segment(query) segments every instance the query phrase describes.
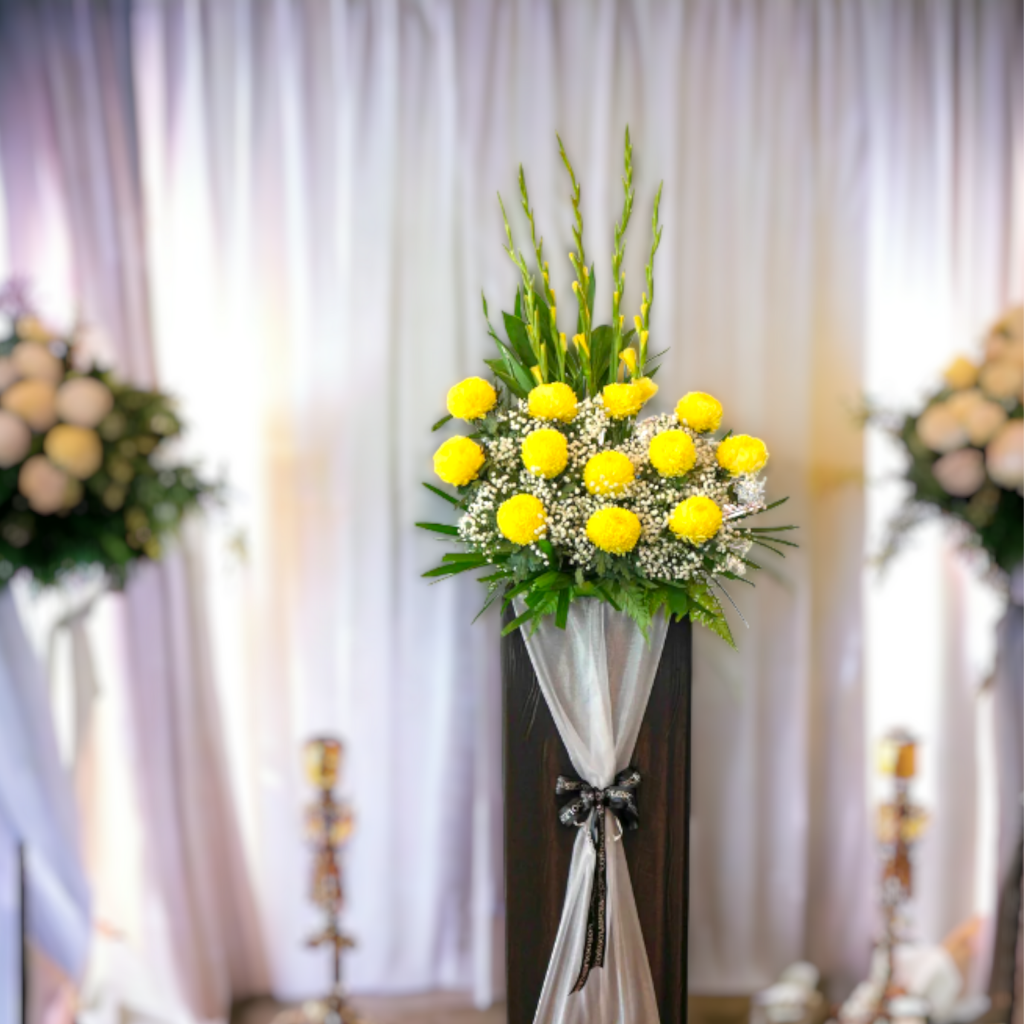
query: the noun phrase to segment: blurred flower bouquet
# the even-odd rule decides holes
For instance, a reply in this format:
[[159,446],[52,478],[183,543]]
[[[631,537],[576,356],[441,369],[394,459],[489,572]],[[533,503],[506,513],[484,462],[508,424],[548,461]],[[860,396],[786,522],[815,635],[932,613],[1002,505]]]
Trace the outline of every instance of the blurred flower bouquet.
[[165,454],[166,443],[182,429],[170,398],[158,392],[135,389],[93,366],[84,368],[77,362],[73,339],[56,335],[32,313],[17,287],[8,286],[0,300],[4,318],[11,324],[0,337],[0,585],[22,568],[28,569],[37,582],[49,585],[71,570],[100,564],[114,586],[123,586],[129,566],[138,559],[160,557],[163,539],[212,487],[200,479],[192,467],[176,463]]
[[503,313],[504,338],[490,324],[486,300],[482,308],[498,352],[487,363],[497,383],[474,376],[450,388],[447,398],[448,415],[433,427],[437,430],[454,417],[471,425],[472,432],[447,439],[434,454],[434,472],[457,493],[426,485],[458,510],[457,524],[419,523],[421,527],[449,536],[467,549],[443,555],[442,564],[424,575],[442,578],[480,569],[489,592],[485,608],[500,596],[503,608],[520,596],[526,606],[504,632],[551,614],[563,629],[575,598],[595,597],[628,614],[644,631],[662,607],[678,620],[688,615],[733,643],[719,596],[731,600],[722,581],[744,581],[748,569],[760,568],[749,556],[753,546],[781,556],[787,526],[755,527],[748,520],[781,503],[765,504],[762,470],[769,456],[763,441],[746,435],[718,436],[724,409],[712,395],[694,391],[680,398],[673,413],[636,419],[656,391],[657,357],[649,353],[650,308],[654,298],[653,266],[662,231],[658,221],[659,187],[652,218],[653,237],[639,309],[627,331],[623,312],[625,235],[633,207],[632,154],[627,130],[624,167],[624,206],[613,237],[611,323],[594,326],[596,275],[585,256],[579,185],[563,146],[560,151],[570,178],[575,215],[572,289],[575,325],[571,343],[559,328],[557,303],[521,167],[519,179],[522,206],[529,224],[536,274],[515,245],[506,215],[507,251],[522,276],[512,313]]
[[1017,307],[1009,312],[988,331],[980,364],[962,355],[947,368],[943,387],[930,396],[920,413],[908,415],[890,428],[911,457],[904,477],[913,487],[906,506],[893,522],[883,558],[894,553],[903,534],[932,507],[968,525],[977,543],[985,549],[994,564],[1009,574],[1024,558],[1024,408],[1024,309]]

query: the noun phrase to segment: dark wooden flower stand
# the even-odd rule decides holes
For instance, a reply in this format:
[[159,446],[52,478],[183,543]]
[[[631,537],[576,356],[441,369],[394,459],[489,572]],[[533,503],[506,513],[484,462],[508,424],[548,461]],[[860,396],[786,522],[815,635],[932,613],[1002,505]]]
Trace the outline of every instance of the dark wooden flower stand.
[[[558,774],[575,775],[540,689],[519,630],[502,641],[504,710],[505,867],[508,1024],[532,1024],[558,927],[576,832],[558,824],[555,784]],[[687,926],[688,908],[692,627],[689,621],[671,624],[632,762],[641,772],[639,831],[627,833],[623,840],[660,1011],[661,1024],[685,1024],[687,1011]]]

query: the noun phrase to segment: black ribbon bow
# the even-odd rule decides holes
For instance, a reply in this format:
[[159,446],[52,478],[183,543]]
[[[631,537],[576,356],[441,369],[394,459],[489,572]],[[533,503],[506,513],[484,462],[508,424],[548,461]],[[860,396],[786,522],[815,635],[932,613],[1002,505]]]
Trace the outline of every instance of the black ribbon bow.
[[602,789],[595,788],[582,781],[559,776],[556,785],[556,796],[573,794],[572,798],[559,809],[559,822],[566,827],[589,827],[589,835],[597,855],[588,916],[586,939],[580,972],[572,992],[580,991],[587,982],[591,969],[604,966],[607,930],[607,865],[605,807],[613,813],[624,830],[636,830],[639,826],[639,816],[635,793],[642,778],[635,768],[629,767],[620,772],[610,786]]

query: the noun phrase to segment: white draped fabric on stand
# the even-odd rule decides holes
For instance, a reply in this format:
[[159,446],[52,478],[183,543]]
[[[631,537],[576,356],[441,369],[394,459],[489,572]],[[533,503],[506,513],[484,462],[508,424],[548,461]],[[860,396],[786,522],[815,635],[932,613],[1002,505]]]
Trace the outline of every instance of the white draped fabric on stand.
[[[5,89],[0,135],[14,238],[36,254],[18,269],[46,274],[49,258],[73,267],[86,312],[121,345],[149,343],[148,321],[103,289],[146,270],[160,382],[182,396],[195,450],[229,471],[232,509],[207,536],[208,600],[232,763],[277,992],[293,996],[318,990],[325,966],[301,945],[315,918],[305,902],[298,746],[313,731],[345,735],[359,828],[350,851],[348,925],[361,942],[347,963],[354,988],[409,989],[472,983],[482,1003],[499,991],[501,911],[497,622],[468,625],[481,598],[469,580],[431,590],[417,578],[439,549],[410,525],[441,513],[424,489],[446,389],[490,354],[478,297],[508,309],[517,278],[505,255],[495,190],[514,198],[516,165],[523,161],[559,292],[569,288],[570,203],[554,137],[560,131],[582,180],[589,251],[597,254],[598,306],[607,308],[607,260],[620,201],[621,131],[629,122],[637,161],[637,210],[627,258],[627,303],[638,303],[650,200],[665,178],[652,343],[668,349],[657,404],[666,409],[685,390],[708,390],[724,400],[727,423],[767,439],[772,496],[791,495],[786,518],[801,525],[801,550],[743,594],[738,655],[703,634],[695,644],[691,991],[748,992],[770,982],[788,961],[810,956],[841,991],[864,975],[870,942],[873,863],[866,787],[862,591],[864,538],[863,441],[852,415],[886,345],[915,330],[936,365],[946,348],[931,341],[941,297],[957,274],[970,274],[981,298],[957,324],[973,332],[1007,295],[1004,260],[1020,205],[1002,172],[1020,155],[1020,121],[1004,100],[1020,71],[1018,0],[906,5],[901,0],[624,2],[403,0],[251,3],[240,0],[112,0],[57,19],[51,2],[37,32],[79,31],[132,51],[110,91],[61,88],[47,43],[13,47],[7,66],[28,84],[46,67],[65,131],[56,152],[36,108],[15,102],[27,84]],[[134,107],[107,132],[83,130],[106,96],[134,92]],[[134,221],[102,234],[89,210],[119,208],[124,181]],[[937,745],[969,750],[975,724],[948,714]],[[882,699],[897,691],[890,664],[869,660],[867,688]],[[893,316],[908,293],[937,302],[923,321]],[[96,139],[125,146],[105,175],[91,173],[104,151]],[[41,245],[63,208],[74,240]],[[179,585],[150,579],[141,589],[155,601]],[[922,237],[937,271],[919,278]],[[924,644],[945,611],[929,607]],[[82,158],[87,186],[65,171]],[[95,25],[124,13],[111,37]],[[972,213],[953,230],[952,210]],[[945,897],[929,882],[931,907]]]
[[[632,757],[663,649],[668,623],[662,614],[651,624],[647,638],[629,617],[594,599],[572,604],[564,632],[547,618],[535,632],[524,630],[524,640],[542,692],[579,779],[598,790],[612,786]],[[536,1014],[534,1024],[584,1024],[594,1022],[658,1021],[658,1007],[624,851],[617,841],[612,811],[599,805],[593,813],[605,816],[607,871],[607,945],[601,966],[590,972],[579,992],[573,992],[581,971],[598,860],[589,821],[578,829],[567,883],[564,907]],[[516,599],[516,614],[526,611],[525,601]]]

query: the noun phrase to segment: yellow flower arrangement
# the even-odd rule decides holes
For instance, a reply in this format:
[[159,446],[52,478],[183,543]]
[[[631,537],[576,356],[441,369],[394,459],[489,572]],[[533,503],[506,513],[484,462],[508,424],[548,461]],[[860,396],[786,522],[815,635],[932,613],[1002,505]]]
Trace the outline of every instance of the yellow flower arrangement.
[[711,395],[701,392],[690,392],[678,401],[676,408],[676,415],[679,422],[686,425],[699,432],[711,432],[717,430],[721,422],[723,409],[721,403]]
[[676,477],[684,475],[690,471],[695,464],[697,455],[694,443],[689,434],[681,430],[667,430],[652,439],[649,449],[649,460],[657,472],[664,477]]
[[454,486],[464,486],[477,478],[480,469],[485,461],[485,455],[481,446],[471,439],[463,436],[455,436],[444,442],[434,454],[433,463],[435,473],[444,482]]
[[702,544],[714,538],[721,528],[723,519],[721,509],[714,501],[704,495],[695,495],[678,504],[673,511],[669,519],[669,527],[675,535],[692,544]]
[[447,395],[447,409],[452,417],[468,421],[474,421],[482,418],[493,408],[497,401],[497,392],[491,384],[482,378],[474,376],[466,379],[451,387]]
[[572,388],[563,381],[535,386],[529,393],[528,402],[529,414],[535,418],[553,420],[569,423],[575,418],[578,406],[576,395]]
[[641,533],[641,522],[634,512],[618,507],[607,507],[599,510],[589,517],[586,528],[587,537],[597,548],[608,553],[619,555],[625,554],[633,550],[639,540]]
[[733,435],[723,440],[717,449],[717,460],[720,466],[734,476],[746,473],[755,473],[762,469],[768,460],[768,452],[763,440],[747,435]]
[[634,481],[635,475],[633,464],[627,456],[617,451],[604,451],[593,456],[587,461],[584,471],[584,483],[588,491],[594,495],[616,495],[624,493],[627,487]]
[[[585,256],[578,184],[564,147],[560,155],[569,170],[574,212],[571,294],[558,303],[522,170],[519,175],[519,197],[530,226],[530,245],[520,250],[506,216],[506,250],[521,276],[513,308],[493,321],[484,297],[483,312],[497,355],[487,360],[487,381],[471,377],[448,391],[448,410],[454,417],[482,421],[445,445],[434,459],[441,480],[461,486],[458,495],[427,483],[426,488],[450,506],[448,522],[419,522],[416,526],[447,537],[462,550],[423,574],[435,580],[476,571],[489,592],[486,606],[499,599],[504,613],[519,596],[527,602],[504,627],[504,634],[552,616],[556,628],[567,628],[574,602],[584,598],[602,600],[634,621],[645,635],[657,614],[692,618],[732,644],[731,629],[716,595],[757,565],[746,556],[755,545],[779,557],[792,545],[783,526],[750,527],[748,519],[781,504],[766,500],[766,482],[757,472],[768,457],[763,442],[745,436],[721,442],[723,407],[713,395],[693,391],[680,399],[674,414],[642,412],[657,394],[658,355],[651,355],[654,261],[662,231],[659,221],[660,189],[655,197],[650,250],[643,276],[647,289],[627,298],[624,239],[633,204],[631,145],[626,132],[623,216],[616,222],[611,264],[610,317],[600,310],[590,258]],[[1008,369],[976,386],[1002,391],[1012,386]],[[990,412],[972,436],[999,428]]]
[[542,502],[532,494],[520,493],[500,504],[497,513],[497,525],[501,534],[514,543],[520,545],[530,544],[545,536],[547,529],[547,517],[545,508]]
[[568,460],[568,447],[565,435],[554,429],[546,428],[532,431],[524,440],[521,447],[522,461],[527,470],[534,475],[550,479],[559,475],[566,467]]

